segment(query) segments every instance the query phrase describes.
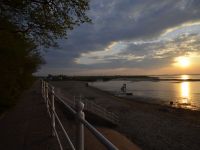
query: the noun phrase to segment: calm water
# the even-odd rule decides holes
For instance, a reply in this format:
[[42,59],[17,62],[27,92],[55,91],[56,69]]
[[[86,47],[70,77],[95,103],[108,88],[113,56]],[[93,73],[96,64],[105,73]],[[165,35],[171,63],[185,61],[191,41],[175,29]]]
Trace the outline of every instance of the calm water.
[[[169,81],[160,81],[156,82],[150,81],[120,81],[112,80],[114,81],[100,82],[96,82],[90,83],[90,85],[98,88],[103,90],[111,92],[115,94],[120,93],[121,86],[125,83],[127,86],[127,92],[129,92],[133,93],[133,96],[144,97],[148,98],[146,99],[141,99],[152,103],[156,103],[165,104],[169,105],[170,101],[173,101],[173,106],[191,109],[200,109],[200,81],[198,82],[193,82],[183,81],[179,82]],[[200,75],[180,75],[172,76],[167,75],[169,76],[158,76],[158,77],[166,79],[200,79]]]

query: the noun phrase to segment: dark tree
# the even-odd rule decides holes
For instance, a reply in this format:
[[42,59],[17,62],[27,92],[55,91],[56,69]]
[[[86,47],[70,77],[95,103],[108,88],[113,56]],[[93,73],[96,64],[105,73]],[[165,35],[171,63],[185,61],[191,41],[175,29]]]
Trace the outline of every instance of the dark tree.
[[92,21],[87,17],[86,12],[89,8],[88,0],[0,0],[0,13],[1,19],[5,19],[17,26],[17,30],[11,30],[6,27],[0,27],[0,30],[8,30],[14,33],[23,33],[28,38],[33,40],[35,44],[39,44],[44,45],[48,47],[54,45],[55,45],[55,39],[61,38],[63,37],[67,37],[68,30],[72,30],[76,26],[82,23]]
[[43,61],[38,50],[37,50],[39,46],[43,46],[48,47],[56,45],[56,39],[62,38],[67,36],[68,31],[81,24],[85,22],[91,22],[91,20],[87,17],[86,12],[89,8],[89,4],[88,0],[1,0],[0,3],[0,65],[1,69],[0,78],[0,112],[2,107],[11,105],[25,88],[26,88],[30,85],[33,78],[32,74],[37,71],[38,67],[43,63]]
[[[35,44],[30,41],[30,40],[25,38],[23,35],[19,34],[13,34],[9,32],[4,31],[0,31],[0,66],[1,70],[0,79],[0,107],[5,107],[14,104],[15,101],[23,90],[27,88],[31,84],[33,79],[32,74],[34,72],[38,69],[39,65],[43,63],[42,58],[41,58],[39,53],[36,48]],[[12,29],[16,29],[17,28],[5,21],[0,23],[5,25],[6,24],[8,28]]]

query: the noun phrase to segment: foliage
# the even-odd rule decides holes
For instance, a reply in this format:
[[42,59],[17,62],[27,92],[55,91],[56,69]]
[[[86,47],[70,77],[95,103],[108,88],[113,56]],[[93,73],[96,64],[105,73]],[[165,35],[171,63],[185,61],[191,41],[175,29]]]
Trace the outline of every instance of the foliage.
[[138,81],[142,80],[143,82],[144,80],[151,81],[159,81],[160,79],[158,77],[146,76],[139,75],[137,76],[118,75],[112,76],[113,75],[109,76],[74,76],[58,75],[53,75],[49,74],[46,79],[50,81],[68,81],[72,80],[81,81],[93,82],[98,81],[102,81],[117,80],[121,79],[122,80],[131,80],[135,81],[134,80]]
[[[43,62],[38,51],[35,49],[35,45],[30,41],[19,34],[13,34],[11,33],[6,31],[2,31],[1,33],[0,31],[0,51],[1,49],[0,58],[0,65],[1,69],[0,80],[0,105],[2,106],[14,104],[12,103],[15,101],[21,92],[21,91],[28,87],[31,83],[33,79],[32,74],[34,72],[38,69],[39,65]],[[4,23],[10,28],[14,28],[15,27],[10,24],[5,22],[1,22],[1,26]]]
[[[89,10],[88,0],[13,0],[0,0],[0,12],[2,18],[7,18],[9,22],[17,26],[17,30],[10,30],[10,32],[19,32],[25,34],[26,37],[34,41],[38,45],[44,45],[48,47],[51,46],[55,46],[56,42],[54,40],[62,37],[66,37],[68,30],[72,30],[75,26],[85,22],[90,22],[91,20],[86,16],[85,11]],[[3,27],[1,30],[5,30]]]
[[22,91],[30,85],[33,80],[32,73],[36,72],[39,66],[44,62],[40,55],[40,51],[38,51],[38,47],[45,46],[45,47],[56,46],[56,40],[63,37],[67,37],[69,30],[71,30],[82,23],[91,21],[87,16],[85,12],[89,9],[89,4],[88,0],[1,0],[0,3],[0,65],[1,69],[0,80],[0,108],[6,106],[12,105],[19,96]]

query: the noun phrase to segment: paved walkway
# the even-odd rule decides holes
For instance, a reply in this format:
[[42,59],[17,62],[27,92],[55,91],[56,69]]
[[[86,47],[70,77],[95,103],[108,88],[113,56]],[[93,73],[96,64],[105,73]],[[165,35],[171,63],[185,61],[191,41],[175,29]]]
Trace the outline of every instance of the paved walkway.
[[55,138],[51,136],[51,130],[50,121],[48,115],[46,111],[44,102],[41,98],[40,92],[39,81],[37,81],[30,90],[26,91],[23,95],[21,99],[15,107],[10,110],[6,113],[4,115],[0,120],[0,150],[54,150],[59,149],[57,142]]

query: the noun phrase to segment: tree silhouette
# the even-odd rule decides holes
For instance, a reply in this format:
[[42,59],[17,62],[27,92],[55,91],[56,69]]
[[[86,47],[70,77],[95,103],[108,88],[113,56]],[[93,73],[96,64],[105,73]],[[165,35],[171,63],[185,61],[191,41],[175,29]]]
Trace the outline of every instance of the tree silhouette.
[[5,26],[0,27],[0,30],[5,30],[9,31],[13,33],[18,33],[25,34],[26,37],[32,40],[35,44],[39,44],[44,45],[48,47],[51,46],[55,46],[56,43],[55,40],[62,37],[67,37],[68,31],[73,29],[75,25],[76,26],[81,24],[85,22],[91,22],[91,20],[87,17],[86,12],[89,8],[89,4],[88,0],[14,0],[16,1],[10,0],[0,0],[0,7],[1,19],[5,19],[16,26],[17,28],[13,30],[9,29]]
[[22,91],[30,85],[33,79],[32,75],[39,67],[44,61],[40,55],[40,51],[38,51],[38,47],[43,46],[48,47],[52,46],[56,46],[56,39],[67,37],[68,31],[81,24],[85,22],[91,22],[91,20],[87,17],[86,12],[89,8],[89,0],[1,0],[0,3],[0,65],[1,69],[0,80],[0,111],[2,107],[12,105],[18,97]]

